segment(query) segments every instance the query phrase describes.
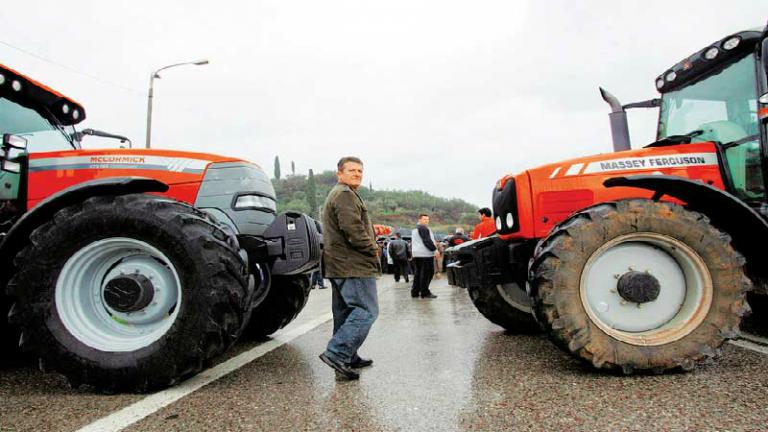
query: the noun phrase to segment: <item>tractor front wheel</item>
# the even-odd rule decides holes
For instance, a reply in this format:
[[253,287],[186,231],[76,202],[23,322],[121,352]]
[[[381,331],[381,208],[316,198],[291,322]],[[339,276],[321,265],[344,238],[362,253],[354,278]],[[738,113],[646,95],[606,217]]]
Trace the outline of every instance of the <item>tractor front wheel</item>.
[[678,368],[689,370],[699,363],[716,355],[718,347],[727,339],[736,336],[741,319],[747,310],[745,294],[752,285],[743,272],[744,258],[730,246],[730,237],[712,226],[706,217],[675,204],[645,200],[627,200],[597,205],[577,213],[556,227],[551,234],[538,245],[531,263],[531,290],[534,297],[534,312],[556,344],[568,352],[598,368],[620,368],[627,374],[639,369],[660,372]]
[[533,316],[530,299],[526,292],[515,283],[508,283],[478,287],[468,287],[468,293],[473,303],[480,313],[490,321],[506,329],[510,334],[525,334],[536,333],[541,331]]
[[306,305],[311,288],[308,274],[300,274],[298,275],[277,275],[271,277],[271,284],[265,298],[253,308],[250,320],[244,333],[246,337],[257,339],[265,337],[284,327],[294,319]]

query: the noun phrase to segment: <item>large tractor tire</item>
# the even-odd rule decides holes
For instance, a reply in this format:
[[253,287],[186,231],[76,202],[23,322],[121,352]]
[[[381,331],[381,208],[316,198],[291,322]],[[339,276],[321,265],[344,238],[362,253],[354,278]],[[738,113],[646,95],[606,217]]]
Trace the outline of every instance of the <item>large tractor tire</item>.
[[311,288],[310,284],[309,275],[302,274],[289,276],[272,276],[270,288],[264,299],[253,309],[250,320],[244,333],[248,338],[257,339],[263,338],[284,327],[294,319],[306,305]]
[[541,328],[536,322],[532,313],[531,302],[526,292],[518,287],[514,282],[501,285],[492,285],[480,287],[468,287],[468,293],[473,303],[480,313],[492,322],[506,329],[509,333],[518,334],[528,334],[540,332]]
[[8,322],[8,315],[11,303],[9,298],[0,292],[0,351],[4,352],[0,357],[0,367],[8,365],[15,364],[18,355],[19,331]]
[[87,384],[105,391],[147,391],[169,386],[200,371],[209,361],[232,345],[240,334],[248,317],[244,303],[248,288],[244,262],[240,258],[236,239],[217,226],[208,216],[188,205],[162,197],[139,194],[95,197],[59,211],[53,219],[37,228],[30,237],[30,244],[18,254],[14,262],[19,270],[8,285],[8,293],[14,300],[10,319],[22,329],[21,348],[38,356],[44,368],[62,373],[74,387]]
[[690,370],[698,363],[717,355],[719,346],[727,339],[737,337],[742,316],[749,310],[744,295],[752,287],[744,272],[744,258],[730,246],[730,236],[714,228],[705,216],[671,203],[642,200],[626,200],[597,205],[575,214],[555,228],[536,248],[530,268],[534,313],[553,341],[567,352],[599,369],[620,369],[627,374],[640,370],[649,370],[658,373],[674,369]]

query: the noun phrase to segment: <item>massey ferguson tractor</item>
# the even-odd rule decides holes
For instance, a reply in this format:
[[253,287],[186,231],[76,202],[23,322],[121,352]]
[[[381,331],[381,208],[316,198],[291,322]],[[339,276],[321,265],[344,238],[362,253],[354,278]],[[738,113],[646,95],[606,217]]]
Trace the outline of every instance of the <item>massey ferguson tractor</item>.
[[[449,281],[467,288],[473,303],[489,320],[515,333],[543,329],[560,348],[598,369],[661,372],[673,369],[687,370],[716,355],[723,341],[737,336],[742,317],[750,309],[744,298],[748,290],[765,293],[767,270],[765,248],[768,241],[766,186],[768,163],[768,28],[739,32],[712,43],[662,73],[654,82],[661,98],[623,106],[602,88],[603,97],[614,110],[610,115],[615,152],[550,164],[501,178],[495,186],[492,201],[498,235],[452,248]],[[638,149],[630,149],[625,109],[660,107],[657,141]]]
[[0,332],[5,356],[13,346],[38,358],[43,367],[63,373],[72,385],[88,384],[107,391],[144,391],[165,387],[198,372],[242,336],[263,337],[288,324],[305,305],[309,291],[309,273],[319,265],[321,239],[314,219],[295,213],[276,214],[276,198],[271,182],[259,166],[242,160],[208,154],[148,149],[83,150],[74,126],[85,118],[85,110],[75,101],[7,67],[0,65],[0,132],[2,139],[0,162],[0,283],[5,289],[0,298]]

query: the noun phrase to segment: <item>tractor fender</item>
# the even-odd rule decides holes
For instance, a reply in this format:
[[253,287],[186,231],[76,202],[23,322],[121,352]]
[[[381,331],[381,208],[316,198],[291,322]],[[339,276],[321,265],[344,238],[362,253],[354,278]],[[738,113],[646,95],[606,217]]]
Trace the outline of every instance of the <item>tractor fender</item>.
[[603,184],[607,187],[632,187],[650,190],[655,192],[653,199],[658,201],[664,194],[685,202],[687,208],[707,216],[713,225],[731,236],[733,246],[747,259],[748,274],[763,277],[768,276],[768,268],[760,265],[764,246],[768,240],[768,223],[760,214],[734,195],[701,182],[677,176],[657,175],[635,175],[607,179]]
[[[0,264],[4,268],[11,268],[14,257],[24,246],[28,241],[31,234],[38,226],[51,218],[55,213],[64,208],[93,196],[110,195],[123,195],[135,193],[156,192],[164,192],[168,190],[168,185],[155,179],[139,177],[111,177],[83,182],[60,191],[48,197],[22,216],[13,226],[3,238],[0,244]],[[0,283],[5,284],[12,272],[3,271],[0,277]]]

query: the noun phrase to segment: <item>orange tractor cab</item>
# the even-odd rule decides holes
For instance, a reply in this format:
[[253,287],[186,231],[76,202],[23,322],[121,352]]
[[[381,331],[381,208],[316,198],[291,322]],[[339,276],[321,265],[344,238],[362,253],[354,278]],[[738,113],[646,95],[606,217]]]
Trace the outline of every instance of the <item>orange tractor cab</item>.
[[[740,32],[715,41],[662,73],[654,82],[661,98],[622,106],[615,97],[600,89],[613,111],[610,115],[615,152],[554,163],[500,178],[493,191],[493,212],[499,236],[463,244],[450,250],[449,280],[467,289],[475,305],[490,320],[514,332],[545,330],[560,348],[598,369],[663,371],[680,368],[687,369],[715,355],[723,341],[737,336],[742,316],[749,310],[744,294],[754,286],[764,293],[768,268],[764,264],[764,246],[768,239],[766,184],[768,165],[768,84],[768,28]],[[630,149],[625,109],[659,107],[657,141],[638,149]]]
[[0,337],[5,343],[40,358],[48,368],[62,372],[74,385],[87,384],[109,390],[147,390],[167,386],[195,373],[242,336],[261,337],[274,332],[292,320],[305,305],[309,291],[309,273],[319,267],[321,237],[315,220],[298,213],[276,214],[276,196],[270,180],[260,167],[244,160],[210,154],[150,149],[83,150],[78,142],[84,133],[74,129],[87,115],[77,102],[7,67],[0,65],[0,168],[0,285]]

